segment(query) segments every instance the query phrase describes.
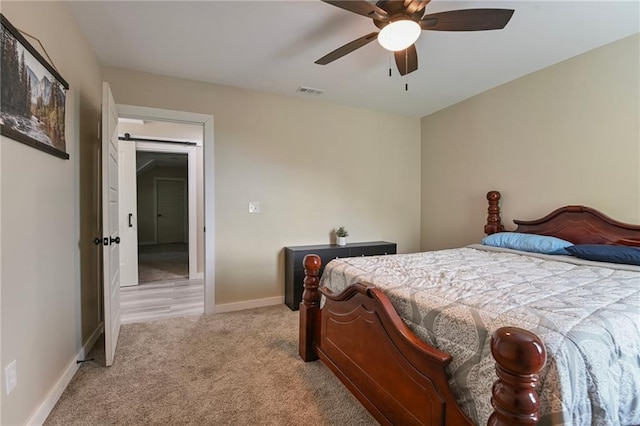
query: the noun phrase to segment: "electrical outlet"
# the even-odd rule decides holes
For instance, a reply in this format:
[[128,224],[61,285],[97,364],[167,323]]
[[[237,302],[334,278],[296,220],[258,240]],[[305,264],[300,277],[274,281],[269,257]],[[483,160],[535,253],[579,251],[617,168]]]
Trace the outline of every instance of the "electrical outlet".
[[17,373],[16,360],[13,360],[5,369],[5,387],[6,395],[9,395],[12,391],[17,385]]
[[249,202],[248,209],[249,213],[260,213],[260,202],[254,201],[253,202]]

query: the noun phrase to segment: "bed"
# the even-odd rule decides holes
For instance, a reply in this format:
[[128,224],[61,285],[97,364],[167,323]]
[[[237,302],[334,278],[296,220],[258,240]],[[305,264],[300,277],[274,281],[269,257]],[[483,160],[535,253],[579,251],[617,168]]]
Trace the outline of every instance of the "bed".
[[[640,268],[610,265],[514,253],[498,253],[473,246],[456,250],[362,259],[346,259],[330,262],[319,282],[320,259],[312,254],[305,259],[305,289],[300,309],[299,355],[306,361],[322,360],[381,424],[463,425],[480,424],[589,424],[601,422],[640,424],[640,285]],[[640,247],[640,226],[618,222],[593,209],[581,206],[566,206],[534,221],[516,221],[518,233],[553,236],[578,244],[603,244]],[[487,194],[489,205],[485,234],[505,231],[500,218],[499,193],[493,190]],[[466,316],[483,325],[480,332],[470,333],[463,320],[434,317],[424,303]],[[456,293],[462,286],[479,294],[481,310],[467,302]],[[423,294],[410,286],[415,275],[435,284]],[[567,308],[559,295],[566,294],[577,300],[585,309]],[[527,307],[531,299],[537,309],[545,309],[551,314],[547,319]],[[491,283],[490,290],[474,291],[478,283]],[[465,350],[468,341],[475,342],[477,355]],[[602,357],[603,347],[612,347],[614,356]],[[470,276],[466,281],[450,273],[452,269]],[[447,266],[440,269],[420,264],[425,261]],[[601,323],[612,323],[611,331],[600,331]],[[516,308],[506,305],[506,299],[518,301]],[[535,275],[536,287],[526,281]],[[580,339],[588,340],[579,351]],[[388,272],[402,270],[400,277]],[[483,380],[467,380],[472,376]],[[600,413],[602,407],[610,413]]]

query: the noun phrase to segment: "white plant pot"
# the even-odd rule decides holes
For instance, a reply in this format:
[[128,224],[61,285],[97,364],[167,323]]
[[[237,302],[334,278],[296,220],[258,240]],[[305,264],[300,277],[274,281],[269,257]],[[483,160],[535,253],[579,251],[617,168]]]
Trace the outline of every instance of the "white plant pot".
[[341,246],[345,246],[347,244],[346,239],[346,237],[337,237],[337,245]]

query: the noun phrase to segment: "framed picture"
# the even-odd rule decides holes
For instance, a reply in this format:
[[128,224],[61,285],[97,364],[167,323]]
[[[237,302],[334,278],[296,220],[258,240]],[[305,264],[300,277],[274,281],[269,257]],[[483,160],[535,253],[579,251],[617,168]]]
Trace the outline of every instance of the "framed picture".
[[0,133],[5,136],[64,159],[69,159],[66,149],[65,132],[65,101],[68,84],[60,75],[6,18],[0,13],[1,24],[0,93]]

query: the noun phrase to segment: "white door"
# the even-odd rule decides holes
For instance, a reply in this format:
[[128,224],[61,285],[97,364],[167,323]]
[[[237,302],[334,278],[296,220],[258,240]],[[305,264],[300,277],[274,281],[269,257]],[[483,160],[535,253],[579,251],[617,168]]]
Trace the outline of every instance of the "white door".
[[103,250],[103,265],[105,352],[106,367],[112,365],[117,344],[121,321],[120,316],[119,253],[119,245],[120,239],[118,230],[119,226],[118,191],[118,142],[117,123],[118,115],[108,83],[103,82],[102,109],[102,200],[103,234],[104,241]]
[[164,243],[170,243],[185,242],[185,181],[182,179],[167,179],[157,178],[156,183],[157,211],[157,241],[159,244]]
[[118,167],[119,173],[119,230],[121,239],[120,248],[120,285],[121,287],[138,285],[138,244],[136,170],[136,143],[133,141],[119,141],[118,147],[119,159]]

